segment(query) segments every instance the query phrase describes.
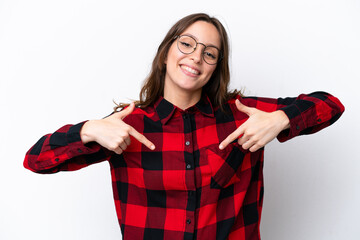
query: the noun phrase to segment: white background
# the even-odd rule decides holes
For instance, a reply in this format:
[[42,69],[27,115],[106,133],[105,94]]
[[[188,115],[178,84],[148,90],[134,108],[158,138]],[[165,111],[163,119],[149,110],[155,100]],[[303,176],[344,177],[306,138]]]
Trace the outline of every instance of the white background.
[[113,101],[129,101],[137,98],[143,80],[148,73],[156,49],[168,30],[178,19],[195,12],[205,12],[220,19],[226,27],[230,37],[232,52],[231,60],[232,88],[245,88],[245,94],[268,97],[293,96],[318,90],[328,91],[339,98],[347,109],[342,118],[331,127],[311,136],[302,136],[283,144],[273,141],[267,147],[265,157],[265,194],[261,230],[263,240],[360,239],[359,225],[360,203],[359,185],[360,181],[359,132],[359,100],[355,96],[359,93],[360,67],[360,0],[314,0],[292,1],[288,0],[222,1],[128,1],[64,0],[60,1],[38,0],[0,0],[0,137],[1,162],[0,173],[0,239],[34,239],[38,240],[59,239],[121,239],[113,201],[109,165],[105,162],[75,172],[46,175],[35,174],[23,168],[22,164],[26,151],[44,134],[53,132],[65,124],[104,117],[112,111]]

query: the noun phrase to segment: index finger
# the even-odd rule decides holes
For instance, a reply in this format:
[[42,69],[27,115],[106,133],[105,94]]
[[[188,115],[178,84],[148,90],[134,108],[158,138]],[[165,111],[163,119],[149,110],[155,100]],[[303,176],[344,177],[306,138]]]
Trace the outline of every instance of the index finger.
[[155,145],[150,141],[143,135],[137,131],[133,128],[131,126],[131,128],[129,132],[130,136],[131,135],[140,142],[146,146],[150,149],[153,150],[155,149]]
[[243,134],[243,130],[240,125],[240,127],[238,128],[233,132],[225,139],[220,143],[219,148],[221,150],[223,149],[229,144],[241,135]]

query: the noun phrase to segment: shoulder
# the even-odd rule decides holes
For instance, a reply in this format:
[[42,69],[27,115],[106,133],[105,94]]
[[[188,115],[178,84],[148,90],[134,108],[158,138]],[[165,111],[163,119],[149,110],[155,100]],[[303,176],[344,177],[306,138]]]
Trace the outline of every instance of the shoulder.
[[250,107],[258,107],[256,106],[260,103],[258,102],[271,102],[271,100],[266,100],[266,98],[254,96],[245,96],[238,94],[233,97],[229,99],[226,103],[226,105],[232,109],[238,110],[237,109],[235,102],[237,100],[239,100],[241,103]]
[[[241,120],[247,118],[247,115],[239,111],[236,106],[235,102],[238,98],[243,103],[244,99],[244,97],[238,94],[231,98],[226,101],[223,105],[223,110],[218,106],[214,108],[214,114],[216,118],[219,123],[225,122],[229,122]],[[249,102],[249,100],[245,100],[247,102]]]
[[123,120],[125,123],[132,124],[139,123],[139,124],[144,122],[144,119],[150,119],[154,121],[156,121],[157,116],[155,108],[153,105],[151,105],[143,108],[137,107],[136,106],[132,113],[125,117]]

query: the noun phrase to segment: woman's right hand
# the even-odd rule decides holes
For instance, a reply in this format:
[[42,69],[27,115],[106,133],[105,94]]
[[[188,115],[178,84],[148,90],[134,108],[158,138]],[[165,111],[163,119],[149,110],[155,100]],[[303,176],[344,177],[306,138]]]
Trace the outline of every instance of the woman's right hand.
[[127,108],[122,111],[113,114],[103,119],[97,120],[91,120],[85,123],[80,131],[80,135],[81,139],[84,144],[94,141],[98,143],[109,150],[113,151],[118,154],[120,154],[131,144],[130,135],[146,146],[153,151],[155,149],[155,145],[151,142],[143,135],[138,132],[131,126],[127,124],[122,121],[125,117],[132,113],[135,107],[135,103],[131,103]]

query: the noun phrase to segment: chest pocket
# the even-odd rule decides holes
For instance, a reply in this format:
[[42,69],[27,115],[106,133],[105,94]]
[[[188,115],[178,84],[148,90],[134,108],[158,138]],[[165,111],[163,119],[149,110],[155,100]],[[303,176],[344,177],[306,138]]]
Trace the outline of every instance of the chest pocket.
[[244,159],[246,152],[243,148],[236,143],[230,143],[224,150],[220,150],[217,146],[212,146],[205,149],[206,153],[206,157],[212,173],[210,187],[219,189],[221,188],[225,188],[241,180],[235,174],[241,165]]

